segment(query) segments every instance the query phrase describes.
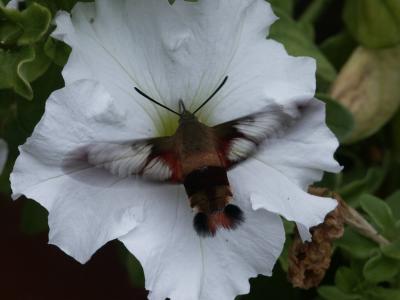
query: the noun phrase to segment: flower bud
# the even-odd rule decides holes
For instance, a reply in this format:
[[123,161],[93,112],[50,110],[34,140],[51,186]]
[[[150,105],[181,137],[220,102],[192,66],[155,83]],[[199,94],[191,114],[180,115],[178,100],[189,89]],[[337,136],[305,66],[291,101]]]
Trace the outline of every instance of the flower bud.
[[349,60],[342,69],[333,85],[330,93],[332,97],[349,109],[353,115],[355,122],[355,127],[353,131],[345,140],[346,143],[352,143],[367,137],[378,131],[394,114],[398,108],[400,104],[400,46],[394,48],[380,49],[368,49],[360,47],[355,50]]

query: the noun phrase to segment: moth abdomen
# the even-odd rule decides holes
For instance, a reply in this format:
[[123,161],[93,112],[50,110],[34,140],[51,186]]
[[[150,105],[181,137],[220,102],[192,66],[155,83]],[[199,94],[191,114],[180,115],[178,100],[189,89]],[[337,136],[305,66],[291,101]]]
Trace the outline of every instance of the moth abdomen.
[[197,213],[194,218],[193,223],[194,228],[200,236],[214,236],[218,228],[235,229],[238,225],[244,221],[243,211],[238,206],[231,204],[232,194],[227,176],[226,171],[223,167],[213,166],[207,166],[190,172],[185,178],[184,183],[185,188],[191,203],[191,207],[195,209]]

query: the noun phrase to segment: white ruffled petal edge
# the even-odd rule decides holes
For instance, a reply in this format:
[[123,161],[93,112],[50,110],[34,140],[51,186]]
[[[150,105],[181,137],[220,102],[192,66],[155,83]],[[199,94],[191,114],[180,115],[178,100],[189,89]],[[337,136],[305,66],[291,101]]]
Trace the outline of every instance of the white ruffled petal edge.
[[24,0],[12,0],[8,2],[6,6],[8,8],[18,9],[18,4],[24,2]]
[[136,180],[115,178],[106,172],[92,167],[76,173],[63,169],[65,158],[73,151],[92,142],[129,139],[137,134],[139,120],[132,118],[131,111],[120,111],[116,100],[112,98],[102,86],[92,81],[79,81],[53,93],[47,101],[45,113],[31,136],[24,145],[19,148],[20,153],[10,178],[14,199],[24,195],[37,201],[49,211],[49,242],[56,245],[82,263],[86,262],[97,249],[110,240],[120,237],[136,227],[141,220],[142,203],[146,194],[151,194],[153,185]]
[[334,158],[334,154],[339,146],[339,142],[335,136],[327,126],[325,121],[326,115],[326,104],[319,100],[313,99],[308,102],[301,110],[301,117],[292,128],[289,129],[283,137],[273,140],[257,155],[257,159],[274,168],[299,186],[304,190],[308,189],[309,185],[322,179],[323,171],[334,173],[340,172],[342,168]]
[[235,193],[235,204],[239,205],[245,213],[246,221],[234,231],[219,230],[214,238],[200,238],[193,229],[193,216],[183,187],[171,187],[175,192],[175,198],[163,199],[147,198],[144,213],[144,220],[142,224],[120,239],[125,245],[140,261],[144,270],[146,281],[146,289],[150,290],[149,299],[162,300],[168,297],[173,300],[231,300],[240,294],[245,294],[249,292],[250,286],[248,279],[259,274],[271,275],[273,267],[281,252],[285,238],[282,222],[278,215],[262,210],[253,211],[244,194]]
[[240,165],[229,173],[232,185],[246,191],[254,209],[264,209],[279,214],[289,220],[297,222],[300,234],[303,240],[311,240],[309,228],[317,225],[323,222],[326,215],[336,207],[337,203],[334,199],[313,196],[306,192],[309,184],[321,179],[324,170],[331,172],[338,172],[342,169],[333,156],[338,144],[337,140],[325,124],[325,104],[316,100],[312,100],[303,108],[302,117],[283,137],[271,141],[253,158]]

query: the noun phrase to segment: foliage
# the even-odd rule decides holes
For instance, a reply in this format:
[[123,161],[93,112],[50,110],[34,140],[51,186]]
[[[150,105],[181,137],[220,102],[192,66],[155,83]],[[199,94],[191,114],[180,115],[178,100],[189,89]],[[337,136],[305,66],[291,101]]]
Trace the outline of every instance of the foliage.
[[[294,290],[286,280],[287,252],[284,251],[272,278],[260,277],[251,281],[251,294],[239,297],[245,299],[265,299],[267,294],[271,299],[278,297],[285,299],[306,299],[349,300],[364,299],[371,300],[400,299],[400,111],[386,125],[371,137],[350,145],[341,144],[336,155],[345,170],[339,175],[326,174],[318,185],[323,186],[340,193],[346,201],[364,215],[367,220],[390,242],[386,245],[379,245],[356,232],[351,228],[346,228],[344,236],[336,242],[331,269],[320,287],[309,291]],[[326,103],[328,125],[342,143],[355,126],[355,121],[350,111],[329,95],[330,89],[342,67],[356,47],[379,48],[400,45],[400,2],[396,0],[343,0],[339,1],[321,0],[306,1],[286,0],[269,0],[280,19],[271,27],[269,37],[283,43],[290,55],[314,57],[317,63],[318,98]],[[50,36],[55,27],[51,22],[58,10],[70,11],[77,0],[30,0],[19,10],[7,8],[0,1],[0,138],[5,139],[9,145],[10,153],[6,168],[0,178],[0,192],[10,194],[8,177],[18,153],[17,147],[25,141],[43,114],[45,102],[51,92],[64,86],[60,71],[67,61],[70,51],[68,46]],[[22,215],[21,229],[25,234],[34,235],[47,229],[47,214],[43,208],[28,201]],[[142,271],[137,261],[124,253],[120,256],[135,284],[143,285]],[[287,245],[291,239],[293,224],[287,223]],[[173,6],[174,0],[168,0]]]

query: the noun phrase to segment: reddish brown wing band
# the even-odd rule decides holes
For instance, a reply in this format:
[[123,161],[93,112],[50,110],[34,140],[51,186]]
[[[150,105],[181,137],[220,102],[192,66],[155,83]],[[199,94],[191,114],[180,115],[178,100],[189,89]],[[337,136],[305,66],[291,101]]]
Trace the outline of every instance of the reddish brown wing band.
[[99,142],[83,146],[73,153],[65,160],[64,169],[72,169],[71,167],[80,163],[85,163],[90,167],[94,167],[106,170],[113,175],[123,178],[138,175],[148,180],[163,181],[178,183],[182,182],[182,176],[180,173],[179,161],[176,156],[174,149],[174,141],[172,137],[162,137],[121,143],[115,142]]
[[225,163],[226,168],[231,168],[254,154],[257,150],[259,145],[274,137],[279,136],[286,128],[292,124],[295,118],[284,112],[283,107],[275,104],[271,104],[262,111],[214,126],[215,133],[218,143],[218,150]]

